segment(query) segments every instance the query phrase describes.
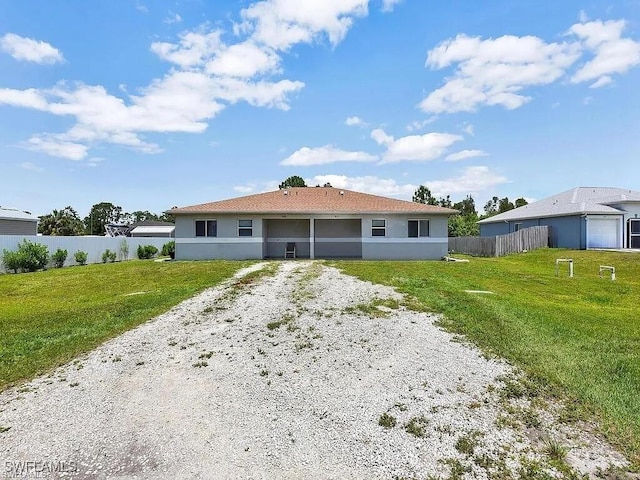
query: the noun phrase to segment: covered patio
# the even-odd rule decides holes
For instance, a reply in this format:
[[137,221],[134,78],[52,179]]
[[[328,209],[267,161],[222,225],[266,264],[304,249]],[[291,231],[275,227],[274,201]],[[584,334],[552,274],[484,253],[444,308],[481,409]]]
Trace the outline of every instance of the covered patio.
[[263,258],[284,258],[287,244],[295,243],[295,258],[362,258],[362,218],[315,218],[265,218],[262,225],[263,239]]

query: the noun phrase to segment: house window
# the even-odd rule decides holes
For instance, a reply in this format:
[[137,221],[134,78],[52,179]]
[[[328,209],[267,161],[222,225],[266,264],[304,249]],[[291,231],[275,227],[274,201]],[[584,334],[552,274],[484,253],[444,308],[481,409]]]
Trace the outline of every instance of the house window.
[[372,236],[382,236],[382,237],[386,236],[386,220],[384,219],[373,219],[372,222]]
[[429,220],[408,220],[408,238],[429,237],[430,235],[430,227]]
[[250,219],[240,219],[238,222],[238,235],[241,237],[252,237],[252,220]]
[[515,223],[514,226],[514,232],[516,232],[522,229],[522,223]]
[[217,220],[195,220],[195,231],[196,237],[217,237]]

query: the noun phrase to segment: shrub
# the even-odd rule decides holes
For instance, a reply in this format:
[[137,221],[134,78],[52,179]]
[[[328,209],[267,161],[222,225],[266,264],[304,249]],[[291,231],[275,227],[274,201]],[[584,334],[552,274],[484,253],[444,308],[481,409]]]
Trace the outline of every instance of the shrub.
[[13,270],[15,274],[21,269],[22,261],[22,256],[19,252],[15,251],[9,251],[5,249],[3,251],[2,262],[4,266],[7,270]]
[[107,261],[111,262],[112,263],[116,261],[117,256],[116,252],[112,252],[110,249],[106,249],[102,256],[102,259],[103,263],[107,263]]
[[139,259],[149,259],[153,257],[153,256],[157,254],[158,250],[155,246],[151,245],[147,245],[145,246],[139,245],[137,251],[137,255]]
[[58,248],[55,253],[53,253],[51,258],[54,266],[56,268],[62,268],[67,258],[68,254],[67,250],[65,249]]
[[45,268],[49,260],[48,248],[44,245],[24,240],[18,247],[17,252],[3,252],[3,263],[10,269],[17,273],[18,269],[23,271],[32,272]]
[[172,259],[176,258],[175,257],[175,241],[171,241],[163,245],[162,250],[162,255],[164,256],[168,256]]
[[78,251],[74,253],[75,260],[76,262],[81,265],[85,265],[87,262],[87,258],[88,256],[86,252],[82,251]]

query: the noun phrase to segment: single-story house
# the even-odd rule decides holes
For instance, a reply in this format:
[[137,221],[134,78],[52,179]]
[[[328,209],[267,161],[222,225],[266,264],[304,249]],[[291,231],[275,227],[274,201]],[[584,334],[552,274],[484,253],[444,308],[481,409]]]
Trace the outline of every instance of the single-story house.
[[18,209],[4,208],[0,207],[0,235],[37,235],[37,228],[38,218],[34,216],[29,212],[17,210]]
[[456,210],[328,187],[297,187],[169,210],[176,220],[176,260],[284,258],[286,250],[295,248],[295,258],[418,259],[440,259],[448,253],[447,220]]
[[175,234],[175,224],[168,222],[149,220],[144,220],[146,221],[137,222],[131,225],[128,235],[132,237],[163,237],[172,238]]
[[550,247],[578,249],[603,248],[640,248],[640,192],[619,188],[591,187],[578,187],[485,219],[479,222],[481,236],[491,236],[509,233],[526,227],[547,225],[551,227]]

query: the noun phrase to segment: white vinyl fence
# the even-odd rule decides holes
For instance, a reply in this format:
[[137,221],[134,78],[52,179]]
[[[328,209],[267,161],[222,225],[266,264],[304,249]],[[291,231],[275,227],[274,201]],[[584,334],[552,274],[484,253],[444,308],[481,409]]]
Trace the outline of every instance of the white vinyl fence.
[[[11,235],[0,235],[0,258],[4,250],[14,251],[18,249],[18,244],[26,239],[33,243],[45,244],[49,251],[49,255],[53,254],[58,248],[66,249],[68,253],[64,266],[77,265],[74,256],[75,252],[82,251],[87,252],[87,264],[102,262],[102,254],[108,249],[116,253],[118,261],[133,259],[137,258],[137,249],[139,245],[153,245],[161,251],[164,244],[174,239],[170,238],[148,237],[110,237],[88,236],[33,236]],[[128,248],[128,254],[125,259],[123,249],[123,240]],[[5,272],[4,268],[0,261],[0,272]]]

